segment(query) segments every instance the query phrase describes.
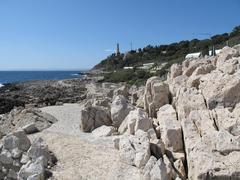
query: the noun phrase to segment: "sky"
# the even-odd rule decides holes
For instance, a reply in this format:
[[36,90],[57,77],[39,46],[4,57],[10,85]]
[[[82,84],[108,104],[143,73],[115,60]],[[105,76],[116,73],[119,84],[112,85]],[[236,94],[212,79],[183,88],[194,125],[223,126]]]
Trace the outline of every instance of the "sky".
[[240,25],[240,0],[0,0],[0,70],[74,70],[89,69],[111,54],[116,47],[116,43],[119,43],[121,52],[129,51],[131,42],[134,49],[142,48],[150,44],[155,45],[167,44],[183,40],[190,40],[194,38],[203,39],[208,37],[201,34],[206,33],[213,34],[219,34],[231,31],[235,26]]

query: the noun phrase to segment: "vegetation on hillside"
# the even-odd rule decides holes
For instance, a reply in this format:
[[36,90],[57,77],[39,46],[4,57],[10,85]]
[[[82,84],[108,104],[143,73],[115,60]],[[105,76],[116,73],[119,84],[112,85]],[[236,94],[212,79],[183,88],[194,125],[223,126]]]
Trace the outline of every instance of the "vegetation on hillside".
[[[111,73],[105,75],[105,81],[118,82],[137,82],[146,78],[150,76],[150,72],[146,72],[147,75],[142,78],[137,77],[138,72],[135,68],[145,63],[154,62],[156,66],[157,66],[163,63],[167,63],[161,70],[157,71],[154,75],[165,76],[170,66],[174,63],[179,63],[183,61],[185,57],[188,53],[199,52],[209,49],[213,44],[218,49],[226,46],[227,42],[229,46],[232,46],[240,43],[240,26],[238,26],[233,29],[231,33],[226,33],[218,35],[213,36],[209,39],[200,40],[194,39],[190,41],[181,41],[177,43],[173,43],[168,45],[164,45],[154,46],[149,45],[145,47],[130,51],[125,54],[121,54],[117,57],[114,53],[108,57],[95,66],[94,69],[102,69]],[[126,66],[130,66],[134,67],[134,70],[122,70]]]

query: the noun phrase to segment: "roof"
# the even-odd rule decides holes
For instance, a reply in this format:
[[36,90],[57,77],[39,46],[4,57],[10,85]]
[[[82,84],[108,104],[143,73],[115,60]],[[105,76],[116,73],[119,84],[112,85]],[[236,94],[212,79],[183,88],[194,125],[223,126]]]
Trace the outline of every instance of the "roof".
[[200,52],[196,52],[198,53],[193,53],[187,54],[185,58],[188,59],[195,58],[199,58],[201,54]]

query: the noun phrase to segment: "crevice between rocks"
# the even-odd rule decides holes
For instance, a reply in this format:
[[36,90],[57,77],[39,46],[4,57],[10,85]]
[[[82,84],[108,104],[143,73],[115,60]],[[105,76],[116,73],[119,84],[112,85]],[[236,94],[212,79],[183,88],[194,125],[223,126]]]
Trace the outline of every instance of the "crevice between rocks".
[[[184,135],[182,124],[180,122],[181,126],[182,139],[183,147],[183,151],[185,158],[184,162],[183,163],[186,175],[186,178],[182,177],[181,176],[177,171],[175,167],[173,166],[175,165],[172,165],[175,171],[183,180],[188,179],[188,170],[187,155],[185,147],[187,146],[185,146]],[[173,106],[174,110],[175,108],[176,116],[177,120],[180,121],[179,114],[176,109],[177,108]],[[169,157],[167,158],[170,158],[169,155],[165,154]]]

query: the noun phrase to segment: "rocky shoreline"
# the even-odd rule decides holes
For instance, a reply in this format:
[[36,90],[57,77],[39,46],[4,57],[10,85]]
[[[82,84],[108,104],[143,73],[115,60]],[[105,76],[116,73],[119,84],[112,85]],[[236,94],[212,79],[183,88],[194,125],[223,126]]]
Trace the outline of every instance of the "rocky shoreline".
[[14,107],[25,106],[40,107],[65,103],[73,103],[78,102],[84,99],[84,95],[86,91],[85,84],[89,82],[89,80],[80,79],[79,77],[74,79],[60,80],[46,80],[32,81],[17,83],[7,84],[0,88],[0,115],[11,111]]
[[[38,82],[29,82],[18,85],[11,85],[0,89],[1,96],[24,102],[25,107],[11,108],[2,110],[5,114],[0,117],[1,126],[0,131],[2,135],[0,157],[0,179],[65,179],[110,179],[162,180],[181,179],[197,180],[220,179],[240,179],[240,121],[240,44],[232,48],[228,47],[223,48],[220,54],[214,57],[206,57],[198,59],[185,60],[182,64],[175,64],[171,66],[167,80],[163,82],[160,77],[151,77],[143,87],[132,86],[122,83],[118,84],[110,83],[97,83],[94,79]],[[16,167],[15,162],[20,161],[26,155],[31,159],[25,163],[21,163]],[[44,152],[32,156],[30,152]],[[25,144],[27,148],[23,148],[20,144]],[[35,151],[29,150],[35,147]],[[47,164],[43,159],[47,159]]]

